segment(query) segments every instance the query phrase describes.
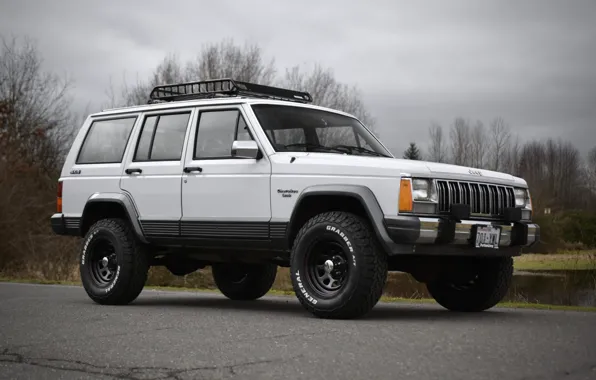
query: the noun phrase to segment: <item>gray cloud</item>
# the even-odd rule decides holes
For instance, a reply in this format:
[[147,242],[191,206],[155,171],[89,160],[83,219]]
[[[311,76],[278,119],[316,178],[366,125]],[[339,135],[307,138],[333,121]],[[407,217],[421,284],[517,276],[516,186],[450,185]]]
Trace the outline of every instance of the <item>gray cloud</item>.
[[553,1],[497,2],[444,1],[412,2],[378,1],[371,3],[351,1],[302,2],[255,1],[245,6],[236,1],[201,2],[193,1],[160,2],[138,1],[117,2],[43,1],[3,0],[0,5],[0,34],[30,35],[36,39],[48,69],[69,74],[75,81],[76,107],[81,109],[88,103],[96,105],[106,100],[105,93],[110,75],[117,84],[125,72],[129,82],[146,77],[166,53],[175,53],[185,60],[195,56],[203,44],[230,37],[239,42],[250,41],[261,45],[267,57],[274,57],[280,69],[296,64],[319,62],[333,68],[339,80],[356,84],[361,88],[384,141],[398,155],[410,141],[417,141],[425,148],[428,124],[434,120],[447,127],[457,115],[488,123],[495,115],[504,117],[523,138],[560,137],[571,140],[583,153],[596,144],[596,5],[593,0],[566,2]]

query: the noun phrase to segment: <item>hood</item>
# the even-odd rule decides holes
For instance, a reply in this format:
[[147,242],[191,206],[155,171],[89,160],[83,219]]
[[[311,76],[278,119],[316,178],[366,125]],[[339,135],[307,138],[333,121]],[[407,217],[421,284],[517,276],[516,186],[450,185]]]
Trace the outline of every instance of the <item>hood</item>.
[[465,180],[475,182],[484,182],[504,184],[512,184],[525,186],[525,181],[512,175],[505,173],[471,167],[449,164],[423,161],[424,163],[429,170],[432,177],[439,178]]
[[286,152],[278,152],[270,156],[274,165],[273,174],[293,174],[300,175],[309,174],[334,176],[353,175],[364,177],[398,177],[402,175],[416,177],[438,178],[500,184],[525,186],[525,181],[508,174],[487,170],[463,166],[424,161],[395,158],[367,156],[346,155],[330,153]]

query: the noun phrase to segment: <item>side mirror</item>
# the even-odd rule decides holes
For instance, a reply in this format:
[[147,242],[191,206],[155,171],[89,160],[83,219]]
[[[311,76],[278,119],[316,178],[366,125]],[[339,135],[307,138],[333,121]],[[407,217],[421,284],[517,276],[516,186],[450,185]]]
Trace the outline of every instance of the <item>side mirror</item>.
[[259,149],[256,141],[250,140],[246,141],[234,141],[232,145],[231,152],[232,157],[238,158],[257,159],[259,156]]

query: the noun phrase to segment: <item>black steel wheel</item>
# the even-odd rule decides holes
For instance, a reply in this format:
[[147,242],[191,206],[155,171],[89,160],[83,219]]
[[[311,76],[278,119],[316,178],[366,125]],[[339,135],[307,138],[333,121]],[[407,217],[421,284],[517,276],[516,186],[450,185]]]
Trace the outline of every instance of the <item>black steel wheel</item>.
[[347,254],[342,246],[338,242],[319,239],[315,239],[306,254],[307,271],[305,273],[305,280],[309,282],[316,294],[323,298],[330,298],[339,292],[346,283],[350,270]]
[[94,301],[100,304],[128,304],[138,297],[145,284],[149,267],[148,258],[144,248],[137,240],[127,221],[120,219],[102,219],[93,224],[85,236],[81,252],[80,273],[83,286],[89,297]]
[[292,284],[297,297],[305,309],[318,317],[325,318],[344,319],[361,317],[370,311],[381,297],[387,276],[387,258],[385,252],[381,249],[371,228],[363,218],[347,212],[326,212],[311,218],[299,231],[294,242],[290,264]]
[[89,269],[91,277],[97,287],[107,287],[115,278],[119,266],[114,246],[109,239],[96,238],[88,248],[90,252],[90,258]]

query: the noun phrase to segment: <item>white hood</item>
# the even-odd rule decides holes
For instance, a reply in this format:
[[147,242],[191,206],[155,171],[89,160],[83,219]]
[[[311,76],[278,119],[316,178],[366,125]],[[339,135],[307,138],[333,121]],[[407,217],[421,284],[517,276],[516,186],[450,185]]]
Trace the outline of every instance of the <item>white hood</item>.
[[403,175],[408,176],[464,180],[509,185],[527,186],[525,181],[508,174],[462,166],[414,160],[368,156],[345,155],[330,153],[279,152],[269,156],[273,163],[273,174],[288,174],[301,175],[305,174],[338,176],[381,177],[399,177]]

